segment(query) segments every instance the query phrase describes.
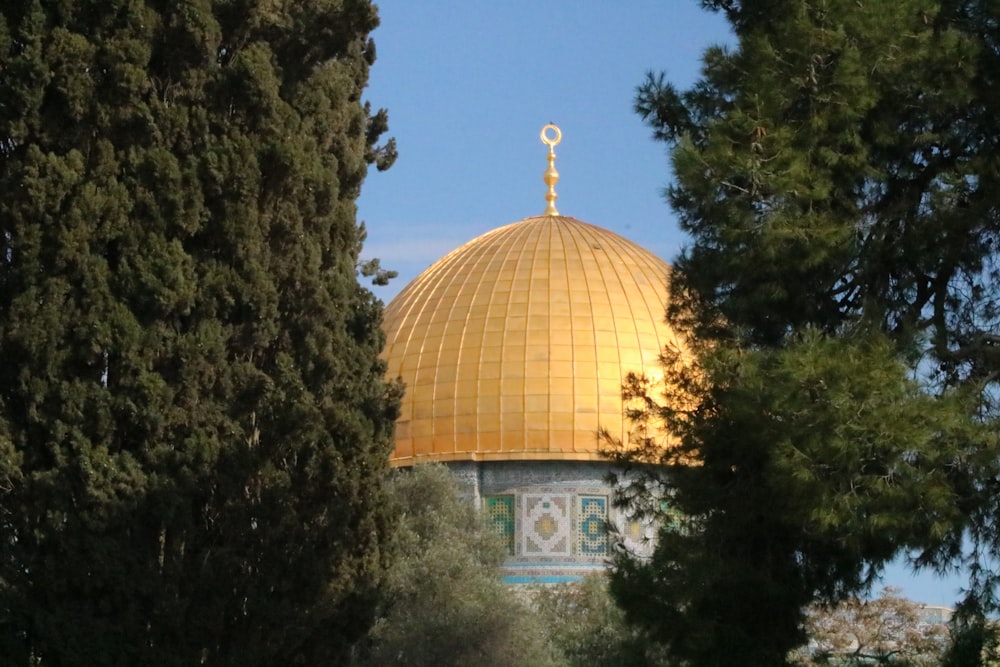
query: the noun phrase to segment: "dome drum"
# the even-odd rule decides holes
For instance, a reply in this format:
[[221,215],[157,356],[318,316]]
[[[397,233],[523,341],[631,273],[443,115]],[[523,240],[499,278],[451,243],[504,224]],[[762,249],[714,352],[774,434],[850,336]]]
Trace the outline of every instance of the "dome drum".
[[609,465],[597,462],[546,461],[473,462],[462,461],[449,466],[472,502],[481,507],[493,528],[504,540],[508,555],[503,566],[503,578],[508,583],[557,583],[578,579],[588,574],[603,571],[611,556],[612,543],[607,530],[609,525],[613,526],[624,547],[634,553],[649,554],[656,530],[649,522],[640,522],[613,505],[613,489],[605,482]]

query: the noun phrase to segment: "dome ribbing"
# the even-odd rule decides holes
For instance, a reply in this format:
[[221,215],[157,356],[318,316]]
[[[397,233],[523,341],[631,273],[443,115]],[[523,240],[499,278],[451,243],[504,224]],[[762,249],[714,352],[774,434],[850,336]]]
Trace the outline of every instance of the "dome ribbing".
[[549,215],[527,219],[490,231],[446,255],[416,278],[385,309],[387,377],[401,377],[407,386],[397,427],[393,465],[408,465],[422,461],[567,460],[600,460],[598,429],[607,429],[615,438],[626,436],[620,387],[627,372],[661,375],[658,357],[664,346],[677,341],[664,322],[668,265],[649,252],[614,233],[568,217]]

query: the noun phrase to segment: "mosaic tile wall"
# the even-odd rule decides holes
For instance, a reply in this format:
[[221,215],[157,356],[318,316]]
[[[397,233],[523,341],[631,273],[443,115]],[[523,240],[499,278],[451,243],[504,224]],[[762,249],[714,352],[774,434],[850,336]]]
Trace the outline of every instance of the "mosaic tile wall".
[[[510,555],[528,558],[536,557],[605,558],[610,554],[608,530],[610,499],[608,495],[561,493],[536,493],[527,490],[517,495],[486,496],[484,505],[495,531],[503,537]],[[625,528],[629,532],[637,532],[634,528]]]
[[626,549],[639,554],[650,554],[656,526],[634,520],[612,505],[613,491],[604,480],[608,472],[607,464],[585,462],[522,461],[518,462],[464,462],[448,464],[461,483],[469,500],[482,506],[497,533],[503,537],[509,556],[504,566],[507,583],[549,583],[578,580],[589,573],[603,571],[611,556],[611,541],[608,534],[608,524],[614,525]]
[[573,556],[571,548],[572,521],[571,510],[572,497],[568,494],[526,494],[521,495],[522,506],[521,519],[521,556]]
[[514,495],[489,496],[486,500],[486,510],[495,532],[503,538],[508,554],[513,555],[514,551],[515,528]]
[[601,496],[580,496],[577,500],[578,505],[577,518],[575,523],[576,533],[576,550],[578,554],[586,556],[605,556],[608,552],[608,542],[607,527],[609,502],[607,497]]

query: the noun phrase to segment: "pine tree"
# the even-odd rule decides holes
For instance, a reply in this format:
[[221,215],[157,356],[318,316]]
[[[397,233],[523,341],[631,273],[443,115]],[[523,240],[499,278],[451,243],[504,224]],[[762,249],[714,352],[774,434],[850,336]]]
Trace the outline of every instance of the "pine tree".
[[[632,450],[619,453],[622,463],[655,461],[668,467],[665,479],[637,477],[624,494],[639,503],[662,482],[670,512],[651,562],[620,557],[613,589],[631,618],[653,629],[678,658],[696,665],[781,665],[802,636],[804,607],[816,600],[832,602],[867,589],[887,561],[913,548],[925,564],[952,565],[967,527],[984,527],[986,540],[994,539],[988,490],[997,478],[993,399],[999,367],[993,344],[998,330],[996,255],[1000,218],[998,142],[1000,14],[994,2],[929,0],[873,3],[833,0],[705,0],[704,6],[727,14],[737,39],[736,47],[708,49],[701,81],[683,93],[655,74],[639,89],[636,107],[670,149],[676,180],[666,193],[691,241],[674,265],[668,320],[688,337],[689,349],[668,354],[666,406],[636,377],[627,388],[638,424]],[[674,434],[666,451],[657,424]]]
[[376,51],[367,34],[378,25],[376,11],[368,0],[170,0],[11,0],[0,7],[0,379],[0,651],[8,665],[250,665],[338,663],[371,623],[390,522],[382,483],[399,391],[382,380],[380,303],[356,281],[361,230],[355,220],[355,202],[369,163],[387,169],[395,155],[392,143],[376,146],[387,117],[360,101]]

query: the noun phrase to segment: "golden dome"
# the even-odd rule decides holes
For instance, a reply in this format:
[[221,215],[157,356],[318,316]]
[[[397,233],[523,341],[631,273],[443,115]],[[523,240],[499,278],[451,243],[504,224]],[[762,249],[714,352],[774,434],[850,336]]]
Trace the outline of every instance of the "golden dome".
[[628,371],[662,376],[658,359],[663,346],[677,341],[664,322],[668,265],[654,255],[616,234],[569,217],[549,215],[527,219],[490,231],[446,255],[416,278],[385,309],[387,376],[401,377],[407,386],[397,427],[393,465],[408,465],[422,461],[487,460],[600,460],[598,431],[605,428],[615,437],[625,437],[621,384]]

